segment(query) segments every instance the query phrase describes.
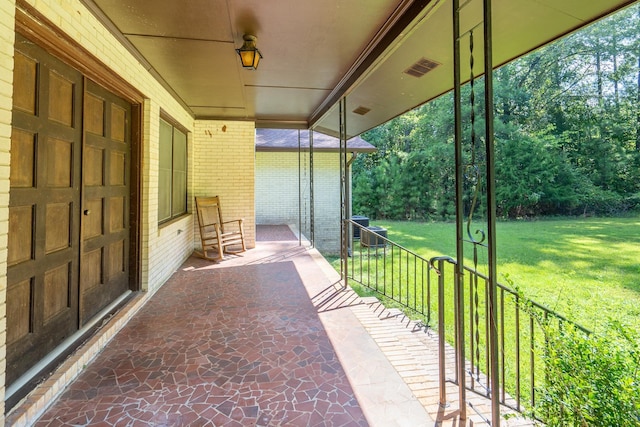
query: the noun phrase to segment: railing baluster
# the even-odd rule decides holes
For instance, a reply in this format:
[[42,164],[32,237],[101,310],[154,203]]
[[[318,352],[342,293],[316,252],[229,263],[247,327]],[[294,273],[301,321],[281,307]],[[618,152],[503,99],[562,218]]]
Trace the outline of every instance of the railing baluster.
[[[498,283],[498,317],[499,365],[496,374],[502,385],[500,390],[488,390],[492,380],[489,368],[489,330],[488,277],[470,266],[461,266],[464,275],[454,274],[454,294],[455,302],[451,307],[447,299],[447,291],[452,284],[446,282],[445,265],[456,265],[456,260],[449,257],[436,257],[428,260],[376,233],[370,238],[376,245],[360,245],[358,262],[351,260],[351,269],[347,273],[350,279],[359,278],[360,283],[426,318],[428,326],[432,319],[432,292],[437,294],[437,314],[441,371],[441,403],[446,402],[445,369],[446,327],[445,320],[447,316],[454,318],[454,340],[452,344],[455,351],[455,381],[462,391],[467,387],[488,396],[495,396],[502,404],[506,404],[518,411],[535,405],[536,381],[544,381],[546,373],[541,376],[536,373],[536,363],[540,363],[546,337],[536,340],[537,322],[558,322],[560,328],[569,322],[586,333],[590,333],[586,328],[575,324],[559,314],[533,301],[522,298],[518,292]],[[514,362],[515,378],[507,382],[505,378]],[[432,291],[432,270],[439,275]],[[526,355],[526,338],[530,339],[528,362]],[[464,320],[469,318],[469,332],[465,331]],[[468,360],[463,360],[466,349],[470,350]],[[523,376],[528,375],[529,397],[526,390],[527,379]],[[374,233],[361,227],[361,237],[363,232]],[[529,373],[522,364],[529,364]],[[530,318],[521,320],[522,313]],[[465,384],[468,375],[472,380]],[[351,254],[355,258],[355,246]],[[507,305],[514,304],[513,311]],[[515,345],[515,354],[510,350]],[[355,271],[359,263],[359,273]],[[510,398],[515,394],[515,402]],[[347,227],[351,234],[354,230]],[[463,403],[465,398],[458,398]],[[453,311],[453,317],[448,311]]]
[[520,377],[521,379],[520,362],[520,301],[519,296],[517,293],[515,296],[515,331],[516,353],[516,394],[517,410],[521,412],[521,384]]
[[503,404],[506,400],[505,371],[505,339],[504,335],[505,327],[505,319],[504,302],[505,294],[504,289],[500,289],[500,327],[499,334],[500,344],[501,379],[501,383],[503,386],[501,392],[501,401]]
[[398,264],[398,301],[401,302],[402,300],[402,295],[401,291],[402,285],[402,266],[403,262],[402,255],[403,252],[402,249],[399,249]]
[[417,307],[417,295],[418,275],[417,265],[418,261],[417,258],[414,258],[414,271],[413,275],[414,279],[413,284],[413,308],[416,309]]
[[490,315],[489,292],[490,292],[488,280],[484,279],[485,299],[484,305],[485,315],[485,371],[487,374],[487,396],[490,396],[489,385],[491,382],[490,357],[489,359],[490,351],[490,319],[489,321]]
[[444,283],[444,260],[439,260],[438,265],[438,334],[440,338],[439,341],[439,401],[441,407],[446,406],[446,389],[445,366],[445,339],[443,339],[445,332]]
[[393,300],[394,294],[394,290],[395,276],[394,271],[395,273],[395,253],[393,245],[391,248],[391,297]]
[[530,399],[532,406],[535,406],[535,340],[534,323],[534,319],[533,315],[530,315],[529,327],[530,329],[530,389],[531,397]]
[[475,325],[474,318],[475,320],[474,305],[474,284],[475,280],[473,275],[469,275],[469,312],[470,334],[469,338],[470,346],[470,361],[471,383],[471,389],[474,390],[475,388],[475,378],[474,374],[475,364],[475,339],[474,341],[475,334]]
[[[360,281],[362,281],[363,275],[363,256],[362,245],[360,245],[359,255],[360,265]],[[359,234],[361,240],[362,237],[362,227],[360,227],[360,229]]]
[[[430,267],[427,263],[427,272],[426,270],[427,283],[427,324],[431,324],[431,280]],[[425,263],[426,262],[422,261],[423,269],[423,281],[424,279],[424,267]],[[423,293],[423,299],[424,297],[424,291]]]
[[401,283],[406,283],[407,291],[405,294],[405,298],[407,302],[407,307],[409,304],[409,288],[410,290],[409,283],[409,253],[405,251],[406,257],[405,272],[405,276],[406,276],[403,282]]

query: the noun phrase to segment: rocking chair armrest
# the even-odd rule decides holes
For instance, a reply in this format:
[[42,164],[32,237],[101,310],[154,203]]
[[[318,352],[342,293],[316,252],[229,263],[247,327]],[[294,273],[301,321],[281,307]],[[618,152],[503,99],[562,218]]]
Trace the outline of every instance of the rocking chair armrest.
[[220,224],[225,224],[234,223],[243,224],[244,219],[242,218],[243,219],[238,219],[226,221],[225,221]]

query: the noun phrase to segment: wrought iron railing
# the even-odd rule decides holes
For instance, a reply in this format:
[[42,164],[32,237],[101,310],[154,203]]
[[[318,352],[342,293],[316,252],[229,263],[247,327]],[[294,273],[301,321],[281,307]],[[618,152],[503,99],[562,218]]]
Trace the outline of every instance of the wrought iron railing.
[[[489,334],[489,277],[465,265],[463,277],[456,279],[456,260],[450,257],[436,257],[428,260],[373,230],[347,219],[350,239],[347,278],[420,316],[429,327],[437,329],[440,342],[440,402],[445,403],[447,382],[460,385],[460,401],[466,401],[465,391],[483,395],[490,399],[499,399],[499,403],[520,412],[535,405],[536,389],[545,375],[542,357],[546,347],[542,323],[562,325],[569,323],[588,333],[587,329],[575,324],[547,307],[525,298],[516,290],[499,283],[497,291],[498,359],[498,373],[502,387],[496,394],[491,394]],[[445,365],[455,365],[453,378],[445,378]],[[445,352],[445,346],[452,346],[455,352]],[[353,238],[354,230],[360,235],[360,239]],[[463,404],[460,409],[464,417],[465,409]],[[447,354],[456,360],[446,360]]]
[[348,219],[349,236],[360,236],[350,240],[353,244],[349,245],[349,258],[347,264],[348,278],[382,295],[386,298],[425,317],[427,323],[431,322],[432,310],[432,291],[429,261],[410,250],[395,243],[370,227],[366,227]]

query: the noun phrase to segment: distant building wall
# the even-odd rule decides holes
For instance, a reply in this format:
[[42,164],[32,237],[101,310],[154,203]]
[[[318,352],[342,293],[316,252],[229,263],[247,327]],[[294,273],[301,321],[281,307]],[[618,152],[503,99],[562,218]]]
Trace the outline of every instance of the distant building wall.
[[[311,205],[310,170],[309,152],[303,152],[300,157],[296,152],[256,152],[256,224],[287,224],[301,230],[305,237],[310,238],[310,211]],[[338,254],[340,249],[340,159],[338,153],[314,153],[313,158],[314,179],[315,245],[321,252],[329,254]]]

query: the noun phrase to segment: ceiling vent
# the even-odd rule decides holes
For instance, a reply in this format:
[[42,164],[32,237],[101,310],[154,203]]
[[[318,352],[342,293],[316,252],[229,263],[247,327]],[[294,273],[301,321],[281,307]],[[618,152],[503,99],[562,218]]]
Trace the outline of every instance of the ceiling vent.
[[360,106],[354,110],[353,109],[353,113],[360,115],[364,115],[368,113],[372,109],[362,106]]
[[404,71],[404,73],[415,77],[421,77],[423,76],[437,67],[441,64],[431,60],[424,58],[422,58],[410,67]]

